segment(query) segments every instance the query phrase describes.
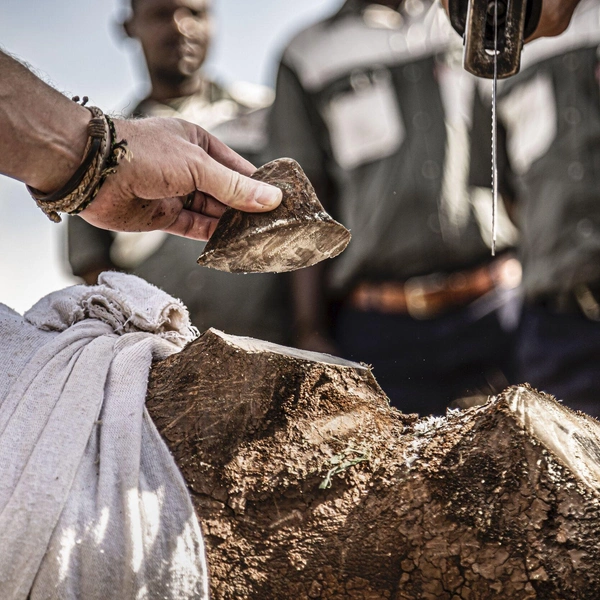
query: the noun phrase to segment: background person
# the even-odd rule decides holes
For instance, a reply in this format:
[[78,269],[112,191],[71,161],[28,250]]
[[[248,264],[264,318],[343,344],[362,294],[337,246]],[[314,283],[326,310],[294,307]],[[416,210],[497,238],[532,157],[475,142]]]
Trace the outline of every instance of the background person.
[[[370,2],[347,0],[337,13],[298,34],[286,47],[281,61],[269,129],[272,156],[290,156],[299,161],[332,214],[352,231],[352,241],[343,255],[328,264],[294,273],[294,297],[298,345],[312,349],[337,348],[345,357],[370,363],[378,380],[394,405],[406,412],[441,413],[457,397],[499,390],[511,381],[510,360],[516,315],[513,290],[515,260],[508,262],[505,252],[514,241],[510,225],[503,220],[498,259],[490,258],[490,193],[468,190],[468,132],[474,79],[462,70],[462,46],[443,13],[431,3],[418,0]],[[327,329],[327,301],[337,301],[339,309],[333,331]]]
[[[132,109],[132,117],[159,116],[178,117],[202,126],[257,166],[263,164],[266,135],[266,113],[272,99],[272,90],[257,85],[238,83],[226,88],[205,76],[201,69],[206,59],[213,33],[210,0],[132,0],[130,13],[123,26],[128,36],[140,42],[150,79],[150,93]],[[215,327],[237,335],[246,335],[281,343],[289,342],[285,276],[271,274],[231,274],[200,267],[195,262],[205,245],[157,232],[140,234],[107,232],[95,228],[75,216],[69,220],[69,261],[74,275],[82,277],[87,283],[94,283],[100,271],[115,269],[132,272],[178,297],[187,305],[194,324],[202,330]]]

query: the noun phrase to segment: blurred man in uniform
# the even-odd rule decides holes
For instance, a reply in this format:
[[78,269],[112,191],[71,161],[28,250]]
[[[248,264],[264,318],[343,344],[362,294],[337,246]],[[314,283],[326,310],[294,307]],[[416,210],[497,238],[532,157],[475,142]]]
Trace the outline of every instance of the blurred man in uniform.
[[[150,93],[132,111],[132,116],[160,116],[179,117],[200,125],[258,166],[262,163],[266,136],[266,115],[272,99],[271,89],[242,82],[225,88],[204,76],[201,68],[206,58],[212,35],[210,0],[132,0],[130,13],[124,24],[125,33],[141,44],[150,80]],[[282,276],[269,274],[235,275],[200,267],[195,263],[205,244],[157,232],[138,234],[109,232],[95,228],[78,217],[69,218],[69,260],[74,274],[93,284],[101,271],[112,269],[129,271],[179,297],[188,307],[193,323],[202,330],[213,326],[231,333],[285,343],[289,339],[286,315],[285,285]]]
[[[461,44],[438,4],[420,0],[368,2],[361,0],[347,0],[335,15],[299,33],[285,49],[279,69],[275,102],[271,113],[269,131],[272,156],[291,156],[300,162],[329,210],[351,230],[353,238],[347,250],[331,264],[295,274],[294,295],[298,344],[312,349],[337,348],[345,357],[373,364],[375,375],[394,405],[406,412],[443,413],[448,403],[459,397],[495,391],[511,381],[510,358],[516,315],[514,288],[519,278],[518,264],[506,251],[514,243],[514,231],[503,215],[496,259],[490,255],[491,200],[489,190],[468,190],[468,136],[474,80],[461,68]],[[339,303],[334,331],[327,330],[325,298]]]
[[[498,110],[504,150],[501,154],[499,181],[506,201],[510,204],[520,231],[520,257],[522,262],[525,299],[517,342],[518,379],[556,396],[570,406],[600,417],[600,20],[600,0],[581,0],[568,30],[558,38],[538,40],[525,47],[521,73],[501,84],[498,101]],[[475,116],[473,139],[475,147],[472,180],[477,185],[489,184],[489,99],[484,100]]]

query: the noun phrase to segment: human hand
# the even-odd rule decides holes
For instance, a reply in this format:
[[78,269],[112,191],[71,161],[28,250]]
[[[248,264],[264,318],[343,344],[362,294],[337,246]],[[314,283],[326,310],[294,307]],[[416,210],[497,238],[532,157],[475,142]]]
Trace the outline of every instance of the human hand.
[[565,31],[580,0],[543,0],[540,21],[533,35],[525,41],[528,42],[541,37],[550,37],[559,35]]
[[[126,139],[131,156],[130,162],[122,158],[114,174],[107,178],[95,199],[79,216],[95,226],[116,231],[140,231],[161,230],[178,235],[200,240],[207,240],[215,230],[218,220],[228,205],[247,212],[265,212],[276,208],[281,201],[282,194],[278,188],[250,179],[250,175],[256,170],[254,166],[200,127],[179,119],[149,118],[138,120],[115,120],[117,140]],[[185,207],[186,199],[191,192],[195,192],[192,203]]]
[[[574,11],[580,0],[543,0],[542,7],[542,12],[538,26],[532,36],[526,40],[528,42],[541,37],[549,37],[561,34],[568,26]],[[447,13],[449,0],[441,0]]]

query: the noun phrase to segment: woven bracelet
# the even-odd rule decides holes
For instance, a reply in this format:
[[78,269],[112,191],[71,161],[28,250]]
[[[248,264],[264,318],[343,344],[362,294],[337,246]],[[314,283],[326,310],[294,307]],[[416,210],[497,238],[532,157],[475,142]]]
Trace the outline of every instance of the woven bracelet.
[[[127,153],[126,140],[116,141],[116,133],[113,121],[97,107],[85,107],[92,113],[92,118],[88,124],[88,140],[84,153],[84,159],[68,182],[59,190],[50,194],[44,194],[38,190],[27,186],[29,192],[43,212],[47,215],[49,219],[57,223],[61,221],[60,212],[71,214],[77,214],[84,210],[96,197],[107,176],[114,173],[121,157]],[[84,97],[83,105],[88,100]]]
[[85,199],[75,208],[68,213],[74,215],[78,214],[87,208],[96,197],[107,177],[115,172],[121,158],[127,157],[129,161],[130,154],[127,148],[127,140],[116,141],[116,131],[113,120],[107,115],[103,115],[109,127],[109,150],[107,158],[103,165],[98,182]]

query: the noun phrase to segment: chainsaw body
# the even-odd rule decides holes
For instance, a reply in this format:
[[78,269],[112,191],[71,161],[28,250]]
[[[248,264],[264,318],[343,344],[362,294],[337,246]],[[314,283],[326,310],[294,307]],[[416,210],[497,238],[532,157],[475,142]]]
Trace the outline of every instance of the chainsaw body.
[[[536,30],[541,14],[542,0],[449,0],[449,15],[453,27],[464,39],[464,68],[476,76],[492,79],[495,73],[499,79],[509,77],[517,73],[520,68],[521,54],[524,42]],[[494,57],[495,53],[497,58],[495,65]]]

